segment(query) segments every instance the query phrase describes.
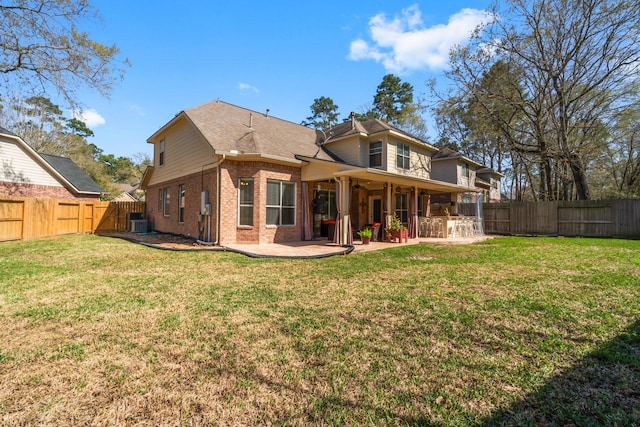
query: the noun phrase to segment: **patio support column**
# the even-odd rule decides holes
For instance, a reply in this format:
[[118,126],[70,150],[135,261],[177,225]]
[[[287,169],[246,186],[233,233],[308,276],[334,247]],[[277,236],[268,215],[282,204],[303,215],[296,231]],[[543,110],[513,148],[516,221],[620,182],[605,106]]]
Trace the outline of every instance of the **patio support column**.
[[351,243],[350,235],[351,231],[350,222],[350,179],[347,177],[341,176],[343,177],[335,177],[339,187],[339,210],[337,219],[340,223],[339,230],[336,243],[340,245],[346,245]]
[[351,189],[351,182],[349,177],[343,177],[340,181],[340,196],[342,199],[340,204],[342,207],[342,216],[340,219],[342,222],[342,236],[340,236],[340,245],[347,245],[351,243],[349,237],[349,233],[351,233],[350,221],[351,199],[350,195]]
[[386,201],[386,205],[387,209],[385,213],[385,228],[389,227],[391,222],[392,214],[395,210],[393,203],[393,185],[387,182],[386,187],[386,193],[384,196]]

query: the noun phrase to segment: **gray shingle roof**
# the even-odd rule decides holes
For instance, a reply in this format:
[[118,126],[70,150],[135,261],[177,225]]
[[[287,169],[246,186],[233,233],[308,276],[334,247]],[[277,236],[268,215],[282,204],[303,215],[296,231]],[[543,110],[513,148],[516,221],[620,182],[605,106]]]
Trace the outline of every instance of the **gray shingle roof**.
[[14,133],[10,131],[5,128],[0,126],[0,133],[13,136],[19,136]]
[[317,144],[320,140],[318,132],[313,129],[266,114],[257,112],[217,100],[184,110],[184,113],[199,130],[213,148],[217,151],[230,152],[234,150],[245,153],[265,154],[295,160],[297,155],[307,156],[330,160],[329,156],[319,148]]
[[104,193],[104,190],[94,181],[89,176],[86,172],[85,172],[70,159],[63,157],[38,153],[44,160],[70,183],[80,192],[85,193]]
[[369,119],[362,122],[354,119],[354,120],[348,120],[335,126],[330,129],[325,130],[326,135],[331,135],[331,139],[338,139],[340,138],[358,134],[373,135],[377,133],[388,131],[393,131],[404,135],[412,139],[417,140],[428,146],[429,144],[410,134],[383,121],[378,119]]

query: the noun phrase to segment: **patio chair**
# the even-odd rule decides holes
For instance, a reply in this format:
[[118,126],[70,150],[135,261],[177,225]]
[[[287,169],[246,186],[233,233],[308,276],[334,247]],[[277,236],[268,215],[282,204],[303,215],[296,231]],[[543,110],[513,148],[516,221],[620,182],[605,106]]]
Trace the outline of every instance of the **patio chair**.
[[379,236],[381,224],[379,223],[375,223],[373,227],[372,239],[371,240],[375,242],[376,242],[379,240]]

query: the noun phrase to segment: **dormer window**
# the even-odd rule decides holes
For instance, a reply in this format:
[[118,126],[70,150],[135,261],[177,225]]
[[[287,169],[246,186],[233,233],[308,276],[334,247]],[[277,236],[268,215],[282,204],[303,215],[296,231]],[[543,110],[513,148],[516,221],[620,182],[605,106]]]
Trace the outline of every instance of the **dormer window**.
[[165,141],[164,139],[160,141],[159,146],[159,165],[163,165],[164,163],[165,142]]
[[382,141],[369,142],[369,167],[374,168],[382,168]]

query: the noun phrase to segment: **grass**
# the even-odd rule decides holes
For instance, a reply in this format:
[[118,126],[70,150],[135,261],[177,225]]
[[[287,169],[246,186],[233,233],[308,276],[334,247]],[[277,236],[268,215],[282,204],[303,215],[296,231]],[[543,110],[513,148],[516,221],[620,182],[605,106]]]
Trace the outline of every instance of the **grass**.
[[315,260],[252,259],[229,253],[161,251],[115,239],[92,236],[64,236],[47,240],[0,243],[0,425],[138,424],[161,425],[423,425],[427,426],[552,425],[640,425],[640,241],[551,238],[500,238],[468,246],[396,246],[387,250]]

